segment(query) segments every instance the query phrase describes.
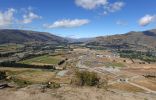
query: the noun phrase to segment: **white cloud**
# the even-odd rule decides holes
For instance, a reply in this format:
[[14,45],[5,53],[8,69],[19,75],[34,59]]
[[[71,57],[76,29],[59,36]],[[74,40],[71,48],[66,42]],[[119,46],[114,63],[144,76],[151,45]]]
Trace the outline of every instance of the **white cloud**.
[[118,20],[116,23],[117,25],[126,26],[128,23],[126,21],[122,20]]
[[38,15],[31,11],[27,12],[29,13],[23,15],[23,20],[21,22],[25,24],[31,23],[32,21],[36,19],[40,19],[42,17]]
[[97,8],[102,8],[103,10],[103,14],[101,15],[107,15],[107,14],[115,12],[120,10],[124,7],[125,3],[121,1],[119,1],[112,3],[108,2],[108,0],[75,0],[76,5],[81,7],[85,9],[91,10]]
[[[29,8],[24,8],[17,10],[16,10],[13,8],[9,8],[8,10],[4,11],[0,11],[0,28],[16,28],[24,24],[26,24],[30,23],[34,20],[36,19],[40,19],[42,17],[38,15],[31,10],[33,10],[32,7],[27,7]],[[22,15],[23,13],[23,16],[20,16],[19,20],[16,16],[17,15]],[[20,19],[21,18],[23,19]]]
[[63,19],[65,20],[60,20],[53,22],[55,23],[49,24],[44,24],[44,27],[49,28],[67,28],[78,27],[89,23],[90,21],[87,19],[76,19],[72,20],[68,19]]
[[2,12],[0,10],[0,27],[4,27],[9,25],[13,23],[14,17],[15,9],[11,8],[6,11]]
[[140,19],[139,22],[140,27],[141,26],[145,26],[155,21],[156,19],[156,15],[146,15]]
[[126,3],[119,1],[121,2],[116,2],[112,4],[108,4],[108,5],[104,7],[108,12],[115,12],[121,10],[122,8],[125,4]]
[[106,5],[107,4],[107,0],[75,0],[76,5],[77,5],[86,9],[90,9],[89,10],[96,8],[100,6]]

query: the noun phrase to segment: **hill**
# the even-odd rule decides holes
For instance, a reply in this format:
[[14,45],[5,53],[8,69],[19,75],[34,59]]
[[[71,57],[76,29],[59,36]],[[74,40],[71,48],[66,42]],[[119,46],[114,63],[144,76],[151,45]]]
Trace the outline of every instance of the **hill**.
[[55,35],[49,34],[51,33],[42,32],[30,31],[26,30],[22,30],[8,29],[4,29],[0,30],[0,44],[9,43],[18,43],[22,44],[20,43],[31,42],[50,42],[55,44],[66,43],[67,43],[67,40],[61,37]]
[[101,46],[109,48],[122,49],[127,49],[142,50],[149,49],[154,48],[152,49],[156,48],[156,29],[153,29],[151,30],[139,32],[134,32],[134,31],[124,34],[117,35],[107,36],[96,37],[96,38],[86,43],[86,44],[92,46],[90,45],[95,46]]

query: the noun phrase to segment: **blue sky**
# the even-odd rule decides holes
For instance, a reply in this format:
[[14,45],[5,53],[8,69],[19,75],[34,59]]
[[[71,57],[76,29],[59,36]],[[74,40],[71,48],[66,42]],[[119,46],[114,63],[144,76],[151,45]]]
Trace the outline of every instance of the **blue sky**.
[[49,32],[53,34],[65,37],[81,38],[85,37],[106,36],[104,35],[120,34],[125,33],[131,31],[141,31],[156,28],[156,10],[155,6],[156,4],[156,0],[0,0],[0,28],[10,28],[30,30],[38,31],[42,31]]

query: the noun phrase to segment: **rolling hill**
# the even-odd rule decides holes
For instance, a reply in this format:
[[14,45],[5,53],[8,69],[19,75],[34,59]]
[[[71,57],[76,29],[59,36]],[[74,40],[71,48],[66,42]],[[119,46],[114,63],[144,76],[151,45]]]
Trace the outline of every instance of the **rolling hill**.
[[134,31],[124,34],[117,35],[107,36],[103,36],[97,37],[90,41],[85,44],[89,45],[96,46],[101,46],[109,48],[113,48],[118,49],[118,48],[123,49],[131,49],[138,50],[149,49],[154,48],[152,49],[156,48],[156,29],[153,29],[151,30],[139,32],[134,32]]
[[108,36],[102,36],[94,38],[81,39],[77,39],[65,38],[50,34],[51,33],[33,31],[23,30],[7,29],[4,29],[0,30],[0,44],[7,43],[18,43],[35,42],[42,42],[47,43],[45,42],[57,44],[65,43],[78,42],[82,42],[86,44],[88,46],[98,46],[106,48],[123,49],[143,50],[152,49],[150,48],[155,49],[156,47],[156,29],[149,30],[140,32],[134,32],[136,31],[129,32],[125,34],[114,35]]
[[20,43],[31,42],[50,42],[56,44],[65,43],[69,42],[67,40],[61,37],[55,35],[49,34],[51,33],[42,32],[30,31],[26,30],[22,30],[8,29],[1,29],[0,32],[0,44],[9,43],[18,43],[22,44]]

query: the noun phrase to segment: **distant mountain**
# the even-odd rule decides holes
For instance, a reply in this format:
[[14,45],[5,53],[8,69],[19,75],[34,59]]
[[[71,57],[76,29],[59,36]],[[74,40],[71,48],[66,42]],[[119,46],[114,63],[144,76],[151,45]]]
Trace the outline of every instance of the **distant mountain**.
[[87,45],[100,46],[106,47],[108,48],[123,49],[129,49],[140,50],[152,48],[156,48],[156,29],[154,29],[150,30],[141,32],[134,32],[134,31],[124,34],[117,35],[107,36],[96,37],[96,38],[86,43]]
[[0,31],[0,44],[7,43],[18,43],[33,42],[50,42],[56,44],[65,43],[69,42],[67,40],[61,37],[55,35],[49,34],[51,33],[41,32],[31,31],[23,30],[7,29],[3,29],[1,30]]
[[73,43],[82,42],[82,43],[87,42],[93,40],[93,38],[77,38],[79,39],[71,38],[64,38],[67,39],[69,43]]

